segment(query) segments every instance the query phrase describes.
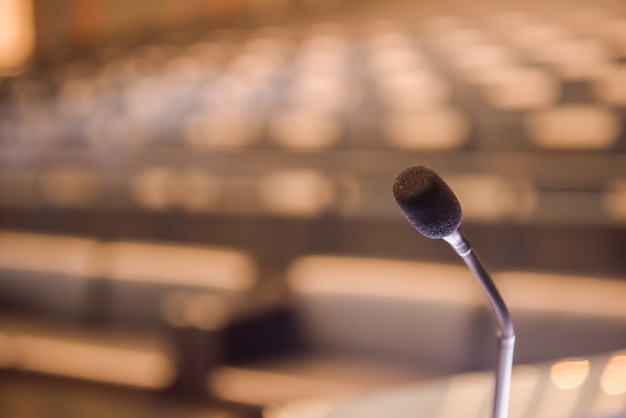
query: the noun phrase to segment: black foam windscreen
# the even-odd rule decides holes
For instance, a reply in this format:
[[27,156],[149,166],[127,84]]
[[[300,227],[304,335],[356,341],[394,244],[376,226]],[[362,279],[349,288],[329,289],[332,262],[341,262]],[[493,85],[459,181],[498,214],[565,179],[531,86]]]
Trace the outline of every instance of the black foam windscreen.
[[429,238],[438,239],[448,236],[457,230],[461,222],[462,216],[461,205],[451,189],[432,169],[424,166],[416,165],[407,168],[400,173],[395,180],[393,186],[394,197],[407,219],[420,233]]

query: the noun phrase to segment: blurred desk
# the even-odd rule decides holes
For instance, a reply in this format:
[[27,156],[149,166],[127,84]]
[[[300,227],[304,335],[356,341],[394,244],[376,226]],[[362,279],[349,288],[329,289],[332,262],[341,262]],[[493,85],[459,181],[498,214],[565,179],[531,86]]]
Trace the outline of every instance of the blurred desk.
[[[626,417],[626,351],[583,358],[571,358],[549,363],[516,366],[513,375],[511,403],[509,418]],[[453,418],[460,417],[469,418],[488,417],[490,413],[493,383],[493,372],[483,372],[458,375],[412,386],[408,386],[342,399],[322,399],[305,402],[294,402],[265,410],[266,418],[368,418],[373,417],[408,418]]]

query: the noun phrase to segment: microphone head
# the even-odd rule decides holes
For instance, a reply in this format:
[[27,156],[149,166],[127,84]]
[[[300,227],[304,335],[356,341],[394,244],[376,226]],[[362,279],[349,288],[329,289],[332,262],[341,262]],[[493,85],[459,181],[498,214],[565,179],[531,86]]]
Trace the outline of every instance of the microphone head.
[[420,233],[429,238],[438,239],[446,237],[455,232],[461,223],[462,211],[460,203],[448,185],[430,168],[418,165],[409,167],[402,171],[395,180],[393,186],[394,197],[407,219]]

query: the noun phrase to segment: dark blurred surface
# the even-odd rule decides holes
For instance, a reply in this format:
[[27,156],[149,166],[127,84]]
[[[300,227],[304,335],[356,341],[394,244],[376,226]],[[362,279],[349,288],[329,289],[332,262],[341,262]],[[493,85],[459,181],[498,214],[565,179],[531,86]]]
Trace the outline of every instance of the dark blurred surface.
[[[239,416],[271,401],[346,391],[491,367],[493,324],[480,295],[446,296],[455,291],[458,261],[445,243],[419,237],[402,217],[391,196],[391,183],[399,171],[414,163],[435,168],[457,193],[464,210],[464,231],[497,278],[519,319],[520,348],[517,359],[526,363],[623,348],[624,313],[619,303],[626,274],[626,140],[624,135],[626,20],[621,2],[496,3],[254,0],[122,2],[124,1],[6,2],[4,31],[0,32],[0,166],[0,354],[0,364],[25,392],[58,399],[71,417],[83,406],[60,400],[77,390],[86,404],[104,404],[111,384],[115,408],[186,416]],[[42,405],[23,415],[17,401],[5,415],[57,416]],[[112,368],[81,365],[72,354],[100,360]],[[154,393],[137,401],[117,386]],[[177,406],[161,408],[161,392]],[[353,279],[379,272],[363,283]],[[0,396],[14,397],[5,384]],[[447,337],[448,326],[462,333]],[[317,253],[338,258],[311,259]]]

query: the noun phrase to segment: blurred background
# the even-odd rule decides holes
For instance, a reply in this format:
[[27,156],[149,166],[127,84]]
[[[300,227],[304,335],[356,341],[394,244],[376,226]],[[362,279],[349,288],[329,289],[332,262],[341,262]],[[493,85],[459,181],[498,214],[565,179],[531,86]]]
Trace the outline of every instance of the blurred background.
[[[547,362],[626,349],[626,134],[626,9],[621,1],[557,1],[545,2],[318,0],[0,0],[0,415],[21,417],[136,416],[167,417],[257,417],[273,403],[316,396],[332,396],[493,367],[495,323],[476,283],[445,243],[420,237],[403,218],[391,195],[392,180],[406,165],[426,164],[438,171],[456,192],[464,209],[464,229],[509,302],[518,334],[517,363]],[[621,356],[608,361],[625,383],[626,367]],[[603,390],[622,396],[625,385]]]

